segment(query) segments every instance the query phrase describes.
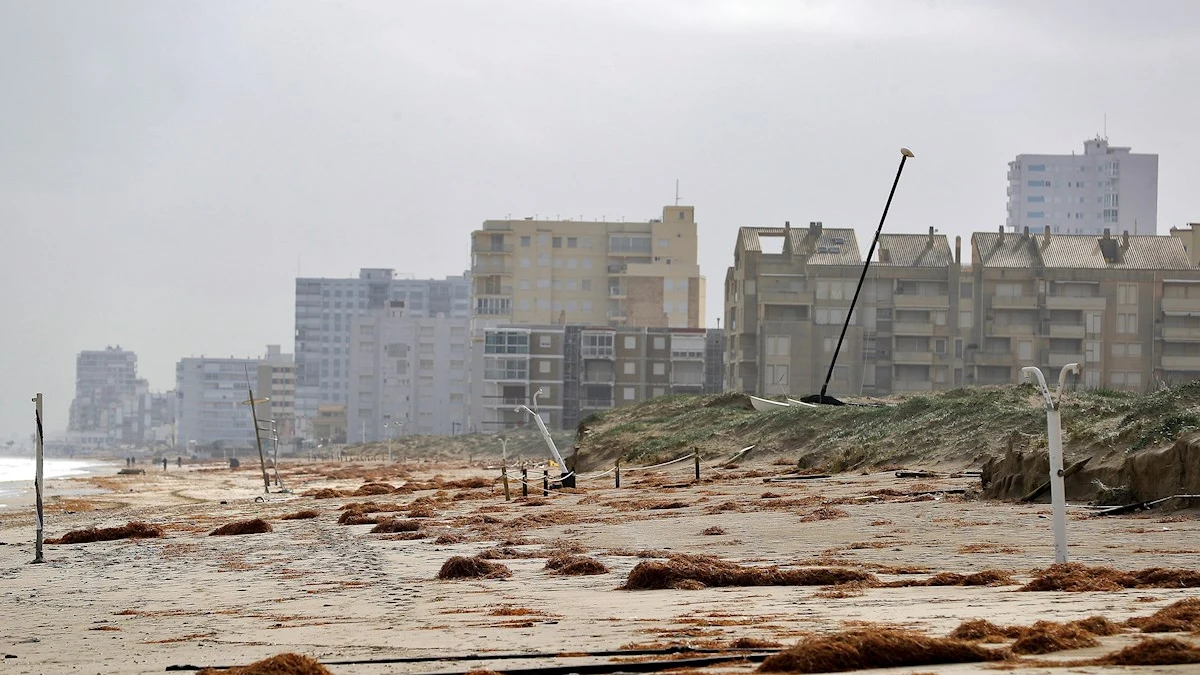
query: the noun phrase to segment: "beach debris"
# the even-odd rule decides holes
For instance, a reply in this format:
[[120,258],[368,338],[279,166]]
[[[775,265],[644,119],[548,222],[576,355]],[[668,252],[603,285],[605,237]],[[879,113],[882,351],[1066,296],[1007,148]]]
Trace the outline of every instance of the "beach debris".
[[224,669],[214,668],[205,668],[198,671],[198,675],[333,675],[330,671],[314,659],[303,655],[292,653],[284,653],[243,666]]
[[702,535],[711,536],[723,535],[727,533],[721,526],[714,525],[704,529],[701,533]]
[[413,520],[384,517],[378,519],[375,527],[370,530],[371,534],[382,533],[418,532],[421,528],[421,523]]
[[1045,654],[1055,652],[1096,646],[1100,644],[1095,634],[1085,629],[1076,623],[1061,623],[1046,621],[1037,621],[1031,626],[1023,628],[1011,647],[1012,651],[1017,654]]
[[305,491],[300,495],[303,496],[312,497],[315,499],[325,499],[336,498],[344,496],[341,490],[339,490],[332,488],[319,488]]
[[479,557],[454,556],[446,561],[437,574],[437,578],[445,580],[452,579],[488,579],[507,578],[513,576],[511,571],[505,564],[493,562]]
[[926,579],[907,579],[881,584],[886,587],[930,587],[953,586],[992,586],[1013,585],[1017,584],[1009,572],[1001,570],[984,570],[979,572],[967,574],[962,574],[950,572],[942,572]]
[[569,576],[580,576],[605,574],[609,572],[608,567],[598,560],[589,556],[574,554],[562,554],[551,557],[545,564],[545,569],[554,574]]
[[987,648],[975,643],[949,638],[930,637],[906,631],[875,628],[863,628],[803,639],[793,647],[767,657],[759,667],[758,672],[813,673],[839,672],[863,669],[999,661],[1011,658],[1009,650]]
[[1105,591],[1116,591],[1128,588],[1191,588],[1200,587],[1200,570],[1161,568],[1148,568],[1143,570],[1127,572],[1105,567],[1091,567],[1078,563],[1060,563],[1038,572],[1034,579],[1018,590],[1035,592],[1044,591],[1090,592]]
[[307,510],[303,510],[281,516],[280,520],[298,520],[311,519],[319,517],[320,513],[319,511],[309,509]]
[[122,526],[106,528],[89,528],[71,531],[58,538],[46,539],[45,544],[73,544],[136,538],[159,538],[164,536],[164,531],[161,526],[138,521],[134,521]]
[[222,536],[267,533],[273,531],[272,526],[266,521],[260,518],[256,518],[248,520],[238,521],[224,525],[210,532],[210,536]]
[[1133,666],[1144,665],[1167,665],[1196,664],[1200,663],[1200,649],[1193,645],[1174,638],[1150,638],[1097,659],[1092,663],[1099,665]]
[[810,586],[842,584],[853,581],[875,580],[875,576],[865,571],[842,568],[818,568],[782,569],[775,566],[765,567],[745,566],[711,557],[678,554],[665,561],[642,561],[629,572],[624,588],[630,590],[667,589],[698,589],[706,587],[739,586]]
[[1146,617],[1135,617],[1126,621],[1126,625],[1136,628],[1144,633],[1187,632],[1195,632],[1200,631],[1200,598],[1187,598],[1169,605]]

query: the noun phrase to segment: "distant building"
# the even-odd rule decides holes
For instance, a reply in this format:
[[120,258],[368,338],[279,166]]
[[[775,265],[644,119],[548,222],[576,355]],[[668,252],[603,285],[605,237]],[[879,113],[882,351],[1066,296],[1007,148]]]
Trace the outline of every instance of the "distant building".
[[297,278],[296,283],[295,332],[295,356],[296,376],[295,412],[298,434],[309,438],[311,424],[322,404],[347,404],[351,377],[350,366],[350,341],[353,319],[374,311],[381,311],[392,301],[402,301],[411,317],[435,317],[440,314],[447,317],[464,318],[470,316],[470,281],[466,275],[438,280],[399,279],[393,269],[364,269],[357,278]]
[[346,443],[348,434],[346,408],[345,404],[324,404],[318,407],[318,411],[313,420],[313,440],[318,444],[333,444]]
[[537,404],[548,427],[572,429],[588,414],[668,395],[721,392],[720,369],[712,363],[721,361],[719,330],[570,325],[528,326],[492,326],[483,330],[483,339],[473,343],[472,364],[471,421],[476,431],[491,432],[528,424],[527,415],[515,411],[518,405],[531,405],[533,395],[540,391]]
[[280,345],[268,345],[264,358],[259,362],[256,375],[255,398],[268,398],[270,400],[260,407],[259,412],[269,422],[263,425],[265,429],[273,423],[281,444],[289,444],[295,434],[295,366],[293,355],[282,353]]
[[1171,227],[1169,234],[1178,238],[1182,241],[1188,256],[1189,263],[1193,266],[1200,266],[1200,223],[1188,223],[1185,227],[1181,228]]
[[[255,448],[256,440],[252,414],[248,404],[249,388],[255,385],[259,376],[261,364],[273,362],[282,365],[286,363],[286,355],[280,354],[277,347],[267,355],[270,360],[257,358],[226,358],[192,357],[181,359],[176,366],[176,446],[192,450],[215,444],[225,448]],[[270,403],[262,403],[256,409],[259,419],[271,419]],[[259,391],[254,391],[255,399],[266,397]]]
[[1153,235],[1157,233],[1158,154],[1134,154],[1129,147],[1111,147],[1105,137],[1085,141],[1083,154],[1058,155],[1022,154],[1008,165],[1008,214],[1006,224],[1011,231],[1020,232],[1026,227],[1040,233],[1048,226],[1052,234],[1080,234],[1099,235],[1106,229],[1115,232],[1128,232],[1134,235]]
[[137,358],[135,353],[116,346],[94,351],[82,351],[77,355],[75,397],[71,405],[68,430],[74,432],[86,432],[89,439],[103,439],[108,443],[136,443],[140,440],[137,431],[136,406],[138,398]]
[[385,308],[352,318],[350,346],[350,388],[346,413],[350,440],[354,442],[376,441],[407,434],[450,435],[467,430],[468,411],[467,354],[469,319],[464,317],[412,317],[407,314],[404,301],[390,301]]
[[664,206],[662,218],[641,222],[610,222],[526,219],[485,221],[481,229],[472,233],[473,316],[496,324],[521,325],[578,324],[596,325],[695,328],[704,326],[704,279],[700,274],[697,259],[697,232],[693,206]]

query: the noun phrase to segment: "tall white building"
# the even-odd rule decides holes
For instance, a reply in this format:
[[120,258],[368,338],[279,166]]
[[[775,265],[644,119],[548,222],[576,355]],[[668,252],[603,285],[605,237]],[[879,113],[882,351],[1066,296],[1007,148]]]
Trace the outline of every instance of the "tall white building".
[[1129,147],[1110,146],[1106,138],[1097,137],[1084,142],[1084,153],[1065,155],[1021,154],[1009,164],[1008,206],[1007,225],[1018,233],[1026,227],[1035,232],[1043,232],[1047,226],[1052,233],[1101,235],[1105,229],[1116,233],[1157,235],[1158,154],[1134,154]]
[[467,354],[469,318],[449,317],[440,313],[431,317],[409,316],[404,301],[392,300],[386,307],[351,319],[349,370],[350,374],[347,410],[347,435],[351,442],[376,441],[400,435],[419,434],[448,435],[466,431],[468,409]]
[[[268,350],[266,358],[224,358],[192,357],[180,359],[176,368],[176,445],[182,448],[199,449],[217,442],[227,448],[249,448],[255,446],[254,422],[247,402],[249,386],[256,387],[255,399],[264,397],[264,392],[257,390],[260,364],[289,364],[291,355],[281,353],[277,346]],[[258,417],[264,421],[272,418],[271,403],[264,403],[257,407]]]
[[69,431],[88,432],[101,437],[110,442],[135,442],[135,419],[130,414],[130,407],[137,399],[139,384],[137,376],[137,358],[134,352],[110,346],[104,350],[82,351],[77,355],[76,374],[76,393],[70,409]]
[[441,280],[400,278],[392,268],[363,268],[357,278],[300,278],[296,279],[295,336],[296,389],[295,407],[297,434],[308,434],[308,427],[321,404],[347,404],[351,377],[350,358],[352,320],[374,311],[384,311],[391,301],[402,301],[408,316],[466,318],[470,316],[470,281],[467,274]]

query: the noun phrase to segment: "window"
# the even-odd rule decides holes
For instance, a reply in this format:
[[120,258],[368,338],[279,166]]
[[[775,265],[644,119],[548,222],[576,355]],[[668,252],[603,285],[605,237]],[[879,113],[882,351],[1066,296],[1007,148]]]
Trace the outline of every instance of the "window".
[[635,398],[635,389],[632,387],[624,387],[623,390],[623,399],[627,401],[633,401]]
[[824,337],[823,340],[823,352],[829,353],[833,351],[835,347],[836,343],[835,339],[831,337]]
[[613,253],[642,253],[649,254],[652,250],[650,237],[646,236],[614,235],[609,237],[609,251]]
[[627,375],[636,375],[636,363],[632,361],[626,361],[623,365],[623,373]]
[[636,348],[636,336],[625,336],[624,341],[624,349],[631,350]]
[[960,298],[969,298],[972,296],[973,284],[970,282],[960,282]]
[[475,313],[478,315],[503,315],[511,313],[511,298],[476,298],[476,304]]
[[536,281],[536,287],[539,289],[549,289],[551,286],[551,280],[548,278],[543,278]]
[[1111,345],[1111,353],[1112,357],[1117,358],[1122,358],[1126,356],[1126,344],[1122,343],[1115,343]]
[[1023,296],[1021,284],[1002,283],[995,286],[995,293],[997,297],[1010,297],[1014,298]]
[[1085,363],[1098,363],[1101,359],[1101,343],[1098,341],[1085,341]]
[[1035,172],[1043,172],[1047,169],[1045,164],[1030,164],[1025,167],[1026,171]]
[[552,248],[562,248],[562,237],[556,236],[552,238]]
[[531,262],[530,258],[526,257],[522,257],[519,262],[520,268],[528,268],[531,266]]
[[485,362],[485,379],[494,380],[526,380],[528,375],[527,362],[523,359],[499,358],[487,358]]
[[946,353],[946,339],[936,339],[934,342],[934,351],[936,354],[943,355]]
[[1104,223],[1109,224],[1114,224],[1118,223],[1118,209],[1104,209],[1102,218]]
[[766,376],[766,384],[770,386],[784,387],[785,389],[789,384],[789,366],[785,365],[769,365],[766,366],[765,374]]
[[552,336],[548,335],[539,335],[539,348],[550,348],[552,345]]
[[960,337],[959,339],[955,339],[955,352],[954,354],[955,358],[963,358],[963,341]]
[[656,387],[652,389],[652,394],[654,398],[665,396],[665,389],[661,387]]
[[577,248],[577,241],[578,241],[576,237],[567,237],[567,248]]
[[549,254],[539,254],[538,259],[538,267],[546,267],[550,265],[550,258]]
[[1102,324],[1101,319],[1102,315],[1098,312],[1091,312],[1086,315],[1086,331],[1090,334],[1100,334],[1102,331]]
[[959,328],[972,328],[973,324],[973,311],[959,311]]
[[782,335],[784,336],[767,336],[766,341],[766,356],[773,357],[786,357],[790,356],[790,336]]
[[551,363],[547,360],[543,360],[539,362],[539,373],[546,374],[551,373]]
[[585,358],[612,357],[614,353],[614,336],[610,333],[584,333],[582,336],[582,356]]
[[662,238],[658,240],[657,244],[659,249],[664,249],[669,247],[669,239]]
[[1040,219],[1045,217],[1044,211],[1028,211],[1025,217],[1032,219]]
[[1117,314],[1117,333],[1122,334],[1135,334],[1138,332],[1137,321],[1137,314],[1129,313],[1131,314]]
[[1049,181],[1043,180],[1030,180],[1026,182],[1028,187],[1049,187]]
[[485,334],[485,354],[529,354],[529,337],[528,333],[508,331],[496,331]]
[[1120,284],[1118,287],[1118,304],[1137,304],[1137,286],[1132,284]]
[[653,348],[656,350],[666,350],[666,338],[662,336],[658,336],[654,337],[653,344]]
[[653,374],[657,376],[665,375],[665,364],[660,362],[653,364]]
[[1028,203],[1045,203],[1045,195],[1030,195],[1026,198]]
[[582,291],[592,291],[592,279],[584,279],[580,281],[580,287]]
[[529,247],[531,244],[531,236],[520,236],[520,247]]
[[1018,358],[1022,361],[1028,362],[1033,360],[1033,343],[1029,340],[1022,340],[1018,342]]
[[1127,356],[1134,358],[1141,358],[1142,354],[1142,345],[1139,343],[1131,343],[1127,345]]

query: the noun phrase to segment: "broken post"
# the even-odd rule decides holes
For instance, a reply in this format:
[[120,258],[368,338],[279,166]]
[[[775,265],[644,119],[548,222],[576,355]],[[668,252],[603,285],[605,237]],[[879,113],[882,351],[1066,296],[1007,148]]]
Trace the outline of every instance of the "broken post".
[[620,458],[617,458],[615,465],[615,488],[620,488]]
[[522,466],[521,472],[522,494],[523,498],[524,497],[528,496],[528,483],[527,468]]
[[511,499],[509,481],[507,471],[507,467],[503,465],[502,470],[502,477],[504,496],[506,501],[510,501]]
[[1023,367],[1022,371],[1028,379],[1035,377],[1040,387],[1046,404],[1049,454],[1049,471],[1056,564],[1068,562],[1065,517],[1065,495],[1062,444],[1061,419],[1059,408],[1067,374],[1072,373],[1078,375],[1080,371],[1078,363],[1072,363],[1064,366],[1060,372],[1057,399],[1051,394],[1041,370],[1036,367]]
[[698,481],[700,480],[700,455],[698,449],[694,449],[694,456],[695,476],[695,480]]
[[36,435],[35,444],[35,481],[36,503],[36,524],[35,557],[32,563],[44,563],[43,554],[44,525],[43,500],[43,483],[44,479],[43,460],[44,441],[43,436],[43,394],[38,392],[33,400],[35,404]]
[[548,469],[543,469],[543,495],[544,497],[549,495],[549,490],[548,473]]

